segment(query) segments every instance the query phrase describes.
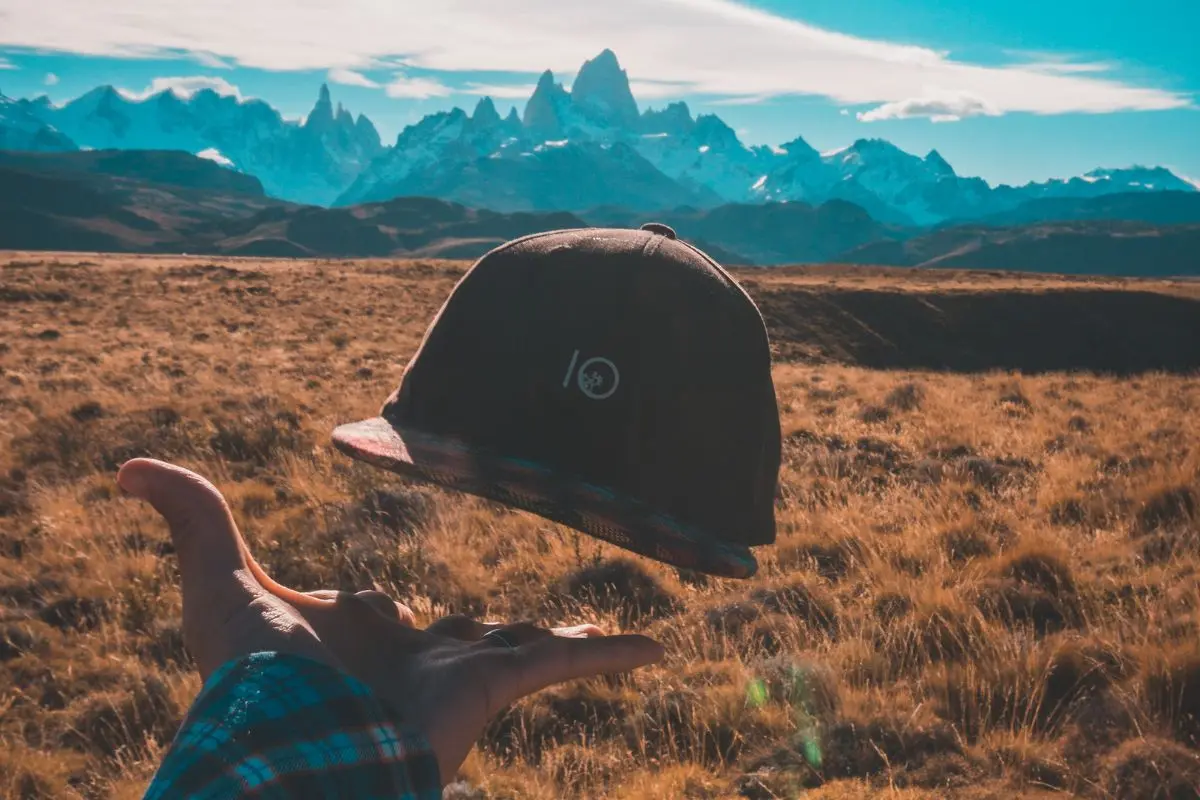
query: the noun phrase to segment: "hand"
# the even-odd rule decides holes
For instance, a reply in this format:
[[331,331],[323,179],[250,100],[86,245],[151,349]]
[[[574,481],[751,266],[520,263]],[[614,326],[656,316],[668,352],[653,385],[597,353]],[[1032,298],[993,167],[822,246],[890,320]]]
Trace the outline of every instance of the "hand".
[[[658,643],[638,635],[605,636],[593,625],[547,630],[530,624],[488,625],[458,615],[440,620],[421,631],[411,610],[379,592],[297,592],[275,583],[252,558],[220,492],[204,478],[183,468],[148,459],[135,459],[121,466],[117,482],[127,492],[150,503],[165,519],[177,553],[182,584],[184,642],[205,678],[226,661],[266,649],[309,657],[343,670],[367,684],[411,725],[422,731],[435,751],[444,782],[454,775],[491,717],[518,699],[551,685],[574,679],[629,670],[659,661],[664,653]],[[517,646],[509,647],[483,635],[500,627]]]

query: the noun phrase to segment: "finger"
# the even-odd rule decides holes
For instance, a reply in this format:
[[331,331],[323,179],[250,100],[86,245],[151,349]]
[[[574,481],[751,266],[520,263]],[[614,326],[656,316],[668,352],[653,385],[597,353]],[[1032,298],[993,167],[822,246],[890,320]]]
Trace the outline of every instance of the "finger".
[[246,612],[264,592],[251,575],[244,560],[241,538],[223,497],[211,483],[189,470],[150,459],[135,459],[123,465],[117,476],[118,484],[132,495],[149,503],[166,520],[178,559],[183,603],[183,628],[185,641],[204,677],[225,660],[239,654],[244,645],[250,646],[249,633],[263,627],[254,621],[256,614]]
[[568,638],[583,638],[596,637],[605,635],[603,630],[594,624],[583,624],[575,626],[557,627],[552,629],[553,635]]
[[497,651],[493,666],[498,676],[496,691],[500,705],[506,705],[524,696],[555,684],[577,679],[628,671],[659,662],[664,656],[663,647],[657,642],[642,635],[621,635],[577,638],[571,637],[549,636],[512,651]]
[[415,615],[407,605],[394,601],[385,593],[373,590],[363,590],[352,595],[348,593],[335,590],[318,590],[304,593],[308,597],[323,601],[334,601],[352,597],[357,601],[361,602],[388,620],[410,627],[415,627]]
[[528,622],[507,624],[492,622],[479,622],[465,615],[457,614],[443,618],[430,625],[426,630],[431,633],[468,642],[478,641],[494,630],[502,630],[509,634],[508,639],[517,642],[518,646],[552,635],[567,638],[584,638],[604,635],[604,631],[594,624],[586,624],[545,629]]
[[117,475],[118,485],[132,495],[149,503],[164,518],[169,530],[179,562],[185,605],[191,597],[197,604],[205,600],[218,601],[230,593],[244,598],[248,579],[252,589],[253,581],[248,574],[242,540],[227,504],[218,490],[202,476],[181,467],[150,459],[134,459],[124,464]]

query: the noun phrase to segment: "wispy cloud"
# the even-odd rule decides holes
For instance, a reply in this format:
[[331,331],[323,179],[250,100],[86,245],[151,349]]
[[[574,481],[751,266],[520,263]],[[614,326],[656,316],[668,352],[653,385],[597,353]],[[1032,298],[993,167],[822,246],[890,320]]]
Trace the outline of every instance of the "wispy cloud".
[[868,111],[855,114],[858,120],[864,122],[917,118],[927,118],[934,122],[956,122],[965,117],[980,116],[997,116],[1000,112],[983,98],[968,92],[959,92],[932,90],[919,97],[908,98],[898,101],[886,103]]
[[1076,62],[1047,61],[1043,62],[1032,62],[1024,64],[1023,68],[1033,71],[1049,73],[1073,74],[1102,73],[1114,71],[1119,66],[1111,62]]
[[44,77],[43,81],[44,85],[49,86],[53,86],[57,85],[60,81],[59,77],[56,73],[48,72]]
[[631,91],[638,100],[647,100],[671,98],[677,98],[684,94],[688,93],[691,87],[687,83],[676,81],[667,81],[638,79],[640,80],[631,80]]
[[387,95],[393,98],[416,99],[428,99],[434,97],[443,97],[452,94],[453,90],[436,79],[410,76],[403,73],[396,73],[391,81],[384,87]]
[[334,68],[329,70],[327,77],[329,81],[337,84],[369,88],[379,88],[380,84],[359,72],[345,68]]
[[[563,3],[558,0],[510,0],[504,3],[480,3],[475,0],[393,0],[343,0],[339,3],[295,3],[290,0],[213,0],[202,4],[180,0],[42,0],[38,2],[6,2],[0,44],[89,54],[144,57],[167,50],[210,53],[245,66],[272,70],[353,69],[400,57],[410,68],[437,73],[437,77],[403,77],[388,85],[392,96],[440,97],[455,73],[485,70],[534,75],[546,68],[569,74],[606,46],[615,50],[635,81],[675,84],[679,94],[751,99],[796,94],[824,96],[841,105],[893,104],[927,97],[926,86],[976,97],[996,112],[1052,113],[1167,109],[1191,106],[1192,97],[1176,91],[1124,81],[1097,66],[1036,57],[1005,65],[970,63],[938,49],[846,35],[729,0],[607,0],[603,3]],[[670,18],[672,36],[664,37],[628,23],[630,19]]]
[[536,88],[534,84],[491,84],[467,83],[460,91],[466,94],[492,97],[498,99],[528,99]]
[[1079,73],[1099,73],[1116,71],[1120,65],[1112,61],[1093,60],[1073,53],[1060,53],[1038,50],[1006,49],[1001,51],[1015,63],[1021,65],[1026,69],[1045,72],[1070,74]]
[[154,79],[149,86],[140,91],[125,89],[118,89],[122,95],[132,100],[142,100],[168,90],[181,97],[187,98],[203,89],[210,89],[222,96],[232,96],[240,101],[245,99],[237,86],[230,83],[225,78],[206,76],[188,76],[186,77],[159,77]]
[[202,51],[193,51],[187,54],[192,59],[202,66],[212,69],[232,69],[233,65],[226,60],[210,52]]
[[18,69],[18,67],[2,57],[0,57],[0,70],[14,70]]

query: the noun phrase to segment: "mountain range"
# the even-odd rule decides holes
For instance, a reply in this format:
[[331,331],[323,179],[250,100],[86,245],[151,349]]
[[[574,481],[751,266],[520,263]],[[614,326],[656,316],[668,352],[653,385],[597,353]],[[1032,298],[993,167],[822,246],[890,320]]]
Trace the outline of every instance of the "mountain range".
[[61,106],[52,105],[46,97],[17,100],[0,97],[0,139],[5,149],[62,151],[75,149],[176,150],[194,154],[256,177],[271,196],[299,203],[328,206],[383,148],[375,126],[363,115],[356,118],[339,104],[335,111],[328,88],[322,85],[316,105],[303,122],[288,120],[263,100],[243,100],[205,88],[183,97],[167,89],[146,98],[133,98],[109,86],[101,86]]
[[288,120],[262,100],[243,100],[204,88],[184,98],[170,90],[139,98],[105,85],[60,106],[44,98],[14,100],[0,96],[0,149],[38,150],[115,149],[184,150],[256,177],[270,196],[300,204],[346,206],[410,196],[433,197],[496,211],[567,211],[579,213],[613,205],[641,212],[682,207],[710,209],[729,204],[847,201],[865,210],[875,221],[892,226],[930,226],[1003,216],[1030,200],[1068,201],[1109,195],[1165,191],[1196,192],[1195,186],[1161,167],[1098,169],[1072,179],[993,187],[981,178],[960,176],[936,150],[917,157],[882,139],[860,139],[839,150],[821,153],[799,137],[779,146],[747,146],[718,115],[693,113],[683,101],[641,111],[615,54],[607,49],[583,65],[569,90],[548,70],[540,78],[521,115],[514,108],[502,116],[490,98],[481,98],[471,113],[459,108],[435,113],[404,129],[391,146],[384,145],[370,119],[333,105],[328,88],[322,85],[315,107],[302,122]]
[[[259,179],[180,151],[104,151],[0,153],[0,249],[180,253],[266,257],[431,257],[471,259],[512,238],[543,230],[592,226],[636,227],[651,219],[672,225],[680,235],[726,265],[766,265],[827,262],[1028,270],[1046,272],[1200,276],[1200,194],[1179,192],[1124,193],[1070,201],[1060,221],[1010,225],[967,224],[920,229],[884,225],[849,201],[728,204],[706,209],[681,207],[648,214],[617,206],[598,207],[582,215],[565,212],[498,212],[433,198],[405,197],[333,209],[292,203],[267,196]],[[1047,200],[1033,200],[1011,213],[1021,219]],[[1112,220],[1112,208],[1140,222]]]

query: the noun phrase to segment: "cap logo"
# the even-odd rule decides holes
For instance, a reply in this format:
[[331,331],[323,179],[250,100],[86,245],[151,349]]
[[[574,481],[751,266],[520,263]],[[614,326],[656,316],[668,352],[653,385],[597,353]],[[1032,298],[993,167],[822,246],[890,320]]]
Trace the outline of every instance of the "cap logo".
[[577,388],[590,399],[599,400],[607,399],[615,393],[620,383],[619,370],[611,360],[603,357],[590,357],[576,367],[579,361],[580,352],[577,348],[573,354],[562,384],[563,388],[568,388],[574,376]]

